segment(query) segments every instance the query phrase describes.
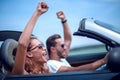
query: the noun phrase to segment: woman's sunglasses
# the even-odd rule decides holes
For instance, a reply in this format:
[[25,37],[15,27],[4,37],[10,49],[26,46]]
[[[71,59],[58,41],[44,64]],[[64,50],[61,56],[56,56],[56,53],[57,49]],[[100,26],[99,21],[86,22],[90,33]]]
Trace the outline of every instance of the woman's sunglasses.
[[42,43],[40,44],[39,44],[31,49],[30,49],[27,51],[31,51],[37,48],[41,49],[41,48],[45,47],[43,43]]

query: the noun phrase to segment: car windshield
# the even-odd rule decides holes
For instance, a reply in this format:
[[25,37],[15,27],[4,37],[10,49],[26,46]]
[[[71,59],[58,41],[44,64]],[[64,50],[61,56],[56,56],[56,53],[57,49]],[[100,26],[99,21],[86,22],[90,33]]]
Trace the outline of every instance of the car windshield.
[[120,34],[120,28],[117,26],[111,25],[97,20],[94,21],[94,22],[99,25],[111,30]]

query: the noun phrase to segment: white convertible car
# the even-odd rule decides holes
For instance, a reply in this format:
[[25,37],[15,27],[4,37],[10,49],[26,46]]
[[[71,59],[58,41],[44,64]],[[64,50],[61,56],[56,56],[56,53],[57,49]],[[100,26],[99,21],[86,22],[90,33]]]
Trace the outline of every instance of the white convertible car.
[[47,74],[42,74],[34,75],[36,74],[30,75],[10,75],[9,71],[10,72],[14,63],[14,50],[17,46],[17,42],[21,33],[20,31],[7,31],[9,30],[0,31],[0,39],[1,43],[0,50],[0,80],[38,80],[120,80],[120,27],[113,26],[102,22],[97,20],[91,19],[87,19],[85,18],[80,21],[80,25],[78,29],[73,35],[76,36],[83,36],[90,38],[95,39],[103,43],[105,51],[104,52],[102,51],[98,53],[90,53],[92,52],[85,54],[77,54],[68,56],[67,60],[68,60],[71,65],[74,66],[80,65],[93,62],[94,61],[104,57],[107,54],[105,53],[109,53],[108,57],[108,61],[107,64],[100,67],[99,70],[91,71],[86,71],[70,72],[66,72]]

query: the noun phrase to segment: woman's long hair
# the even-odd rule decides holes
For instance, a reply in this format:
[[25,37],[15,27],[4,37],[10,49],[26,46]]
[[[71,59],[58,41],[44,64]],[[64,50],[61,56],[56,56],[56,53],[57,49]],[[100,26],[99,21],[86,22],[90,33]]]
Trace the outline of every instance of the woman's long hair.
[[31,59],[27,57],[26,56],[25,65],[25,69],[28,73],[33,74],[38,74],[43,73],[41,74],[48,73],[49,73],[49,69],[47,67],[46,68],[44,64],[39,65],[39,69],[38,70],[35,66],[35,63],[31,60],[33,59]]

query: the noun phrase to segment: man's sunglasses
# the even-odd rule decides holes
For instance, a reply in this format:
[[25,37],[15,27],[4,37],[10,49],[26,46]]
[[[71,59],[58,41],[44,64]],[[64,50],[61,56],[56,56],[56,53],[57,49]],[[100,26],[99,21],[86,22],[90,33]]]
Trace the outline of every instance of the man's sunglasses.
[[61,47],[64,48],[65,46],[65,44],[61,44]]
[[31,49],[30,49],[27,51],[31,51],[37,48],[41,49],[41,48],[45,47],[43,43],[42,43],[40,44],[39,44]]

